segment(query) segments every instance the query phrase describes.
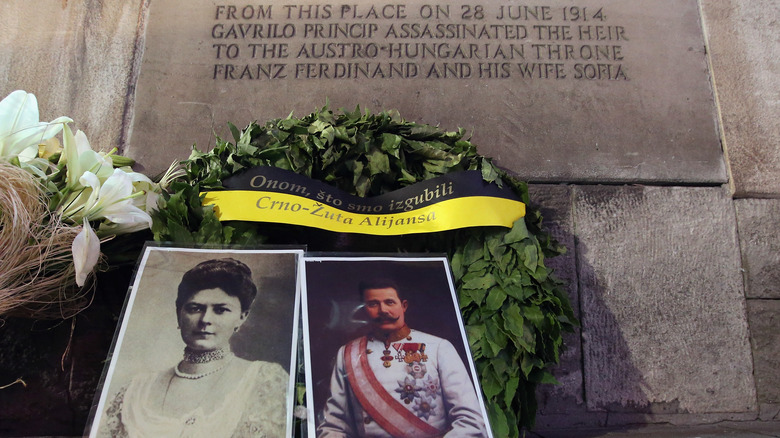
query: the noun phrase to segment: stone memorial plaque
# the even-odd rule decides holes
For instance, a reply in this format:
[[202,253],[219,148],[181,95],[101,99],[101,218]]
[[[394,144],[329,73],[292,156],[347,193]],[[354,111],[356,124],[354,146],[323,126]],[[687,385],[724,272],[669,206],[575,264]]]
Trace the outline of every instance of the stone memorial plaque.
[[452,130],[466,128],[480,151],[528,181],[721,183],[726,180],[697,1],[661,0],[639,3],[628,0],[596,0],[585,2],[550,0],[540,3],[491,1],[431,2],[419,0],[281,3],[170,0],[151,3],[129,141],[125,152],[150,172],[163,170],[173,159],[185,159],[194,143],[203,151],[212,148],[215,134],[229,138],[228,120],[240,128],[252,121],[305,115],[329,102],[331,109],[398,110],[404,118]]

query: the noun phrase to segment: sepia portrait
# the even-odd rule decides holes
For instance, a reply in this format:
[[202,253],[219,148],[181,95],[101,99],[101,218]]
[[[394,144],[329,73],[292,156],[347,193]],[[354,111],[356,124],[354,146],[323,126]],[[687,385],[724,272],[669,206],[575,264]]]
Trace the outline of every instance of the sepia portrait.
[[302,250],[212,250],[147,246],[138,267],[135,281],[129,294],[90,430],[90,436],[192,436],[225,437],[283,437],[291,434],[294,375],[297,346],[298,263]]

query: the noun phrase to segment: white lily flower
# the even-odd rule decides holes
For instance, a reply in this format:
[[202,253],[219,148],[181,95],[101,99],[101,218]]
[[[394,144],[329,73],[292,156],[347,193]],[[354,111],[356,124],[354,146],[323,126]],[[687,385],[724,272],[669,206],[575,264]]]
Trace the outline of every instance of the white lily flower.
[[64,202],[63,216],[73,221],[83,218],[90,220],[99,220],[106,219],[114,224],[101,225],[98,230],[104,235],[109,234],[117,234],[135,231],[151,227],[152,223],[150,215],[141,209],[134,205],[134,197],[143,196],[143,192],[133,192],[132,177],[120,169],[114,169],[113,174],[101,184],[99,178],[93,172],[85,172],[79,180],[79,185],[84,188],[77,193],[75,193]]
[[73,255],[74,265],[76,272],[76,282],[79,287],[84,286],[87,277],[93,270],[99,259],[100,253],[100,240],[86,218],[83,218],[83,228],[74,239],[71,247]]
[[107,236],[114,236],[123,234],[127,234],[151,228],[147,222],[141,221],[136,222],[118,223],[102,222],[97,230],[100,235]]
[[73,122],[70,118],[62,116],[48,123],[39,121],[39,114],[37,100],[35,96],[22,90],[15,90],[0,102],[0,157],[11,157],[18,156],[21,162],[27,162],[37,157],[39,144],[55,136],[61,130],[64,123]]
[[85,172],[79,179],[77,191],[71,194],[65,203],[63,203],[63,216],[78,224],[83,218],[89,218],[90,212],[96,203],[100,190],[100,181],[96,175],[90,172]]
[[136,183],[134,186],[137,192],[141,192],[144,194],[135,198],[135,205],[139,208],[150,214],[154,211],[158,209],[158,204],[160,197],[159,191],[160,191],[159,187],[154,183],[147,184],[145,183]]
[[114,169],[112,157],[104,152],[97,152],[93,150],[84,132],[78,130],[75,135],[76,144],[79,151],[79,165],[82,170],[91,172],[95,174],[102,180],[107,178],[112,174]]
[[48,160],[52,155],[62,152],[62,145],[58,138],[53,137],[49,139],[42,142],[38,145],[38,157]]
[[151,215],[152,212],[159,209],[159,203],[161,198],[160,194],[153,190],[149,190],[145,192],[143,209]]
[[143,195],[134,198],[134,205],[150,214],[153,210],[157,209],[157,205],[159,197],[159,193],[161,190],[157,184],[143,174],[131,171],[129,168],[121,168],[126,171],[131,178],[133,182],[134,191],[143,193]]
[[144,174],[135,172],[129,167],[121,167],[132,179],[135,192],[143,192],[145,196],[139,196],[134,199],[134,205],[150,214],[159,208],[160,195],[170,184],[175,179],[185,174],[184,170],[179,168],[178,162],[173,162],[169,167],[162,177],[159,183],[154,182]]
[[152,224],[151,217],[145,212],[134,205],[133,200],[135,197],[142,196],[143,192],[134,192],[131,175],[119,169],[115,169],[113,175],[104,182],[100,189],[98,204],[103,204],[100,213],[103,217],[116,224],[128,224],[140,222],[145,222],[149,228]]
[[123,167],[119,169],[124,171],[131,179],[135,187],[139,185],[139,184],[152,186],[154,184],[150,178],[143,174],[136,172],[132,171],[131,167]]
[[[69,117],[59,117],[48,123],[41,121],[36,96],[18,89],[0,101],[0,160],[9,162],[30,173],[43,187],[47,205],[76,235],[72,242],[63,242],[72,252],[76,286],[83,287],[100,260],[101,238],[152,228],[152,220],[149,212],[157,207],[158,198],[163,187],[142,174],[134,172],[130,167],[113,168],[133,163],[131,159],[117,155],[117,148],[107,152],[93,150],[86,135],[81,131],[74,133],[68,124],[73,122]],[[41,297],[48,297],[65,286],[72,287],[73,276],[62,276],[62,282],[47,288],[50,278],[43,282]],[[61,261],[53,260],[57,269],[48,269],[48,261],[42,253],[40,261],[48,276],[57,274]],[[60,226],[59,222],[42,216],[34,225],[43,227]],[[54,165],[51,160],[59,152],[59,162]],[[38,287],[24,287],[35,291]]]
[[66,124],[63,129],[63,153],[60,158],[60,165],[64,162],[67,166],[67,179],[66,188],[73,189],[78,187],[80,179],[85,172],[90,172],[102,179],[108,178],[113,172],[113,163],[110,156],[96,152],[91,147],[85,134],[80,130],[74,135],[69,127]]

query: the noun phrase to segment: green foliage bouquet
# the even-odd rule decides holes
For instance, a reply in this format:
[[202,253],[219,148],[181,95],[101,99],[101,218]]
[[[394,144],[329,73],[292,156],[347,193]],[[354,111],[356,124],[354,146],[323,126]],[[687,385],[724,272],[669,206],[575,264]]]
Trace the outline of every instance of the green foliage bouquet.
[[559,360],[563,331],[570,330],[575,321],[566,294],[545,263],[545,259],[561,253],[563,249],[542,228],[542,218],[538,211],[529,208],[525,217],[516,221],[511,229],[499,227],[482,227],[408,236],[382,236],[346,235],[287,225],[237,221],[219,222],[212,205],[202,205],[200,192],[222,187],[223,180],[254,166],[272,166],[289,170],[330,184],[352,194],[365,197],[382,194],[454,171],[480,170],[484,180],[509,185],[525,203],[529,203],[527,186],[492,164],[490,159],[477,154],[475,146],[465,139],[463,131],[447,132],[435,127],[403,121],[397,113],[385,112],[374,115],[359,110],[337,114],[325,107],[302,118],[290,117],[269,121],[263,125],[252,123],[242,131],[230,124],[233,142],[217,139],[216,148],[206,153],[195,150],[185,162],[186,177],[172,183],[170,192],[163,194],[162,208],[153,213],[153,232],[157,240],[189,243],[232,244],[276,243],[305,244],[312,250],[431,252],[447,253],[451,262],[467,332],[496,437],[517,437],[523,426],[532,427],[536,410],[535,391],[537,384],[556,381],[547,369]]

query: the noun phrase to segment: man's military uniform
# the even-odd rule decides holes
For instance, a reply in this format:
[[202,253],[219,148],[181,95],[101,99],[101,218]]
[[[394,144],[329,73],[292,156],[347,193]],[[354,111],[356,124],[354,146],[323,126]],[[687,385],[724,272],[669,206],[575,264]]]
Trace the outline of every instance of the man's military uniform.
[[457,437],[486,437],[485,426],[475,388],[459,355],[451,343],[444,339],[405,327],[384,340],[369,336],[356,339],[340,348],[331,379],[331,394],[323,410],[317,429],[317,438],[350,437],[402,437],[417,438],[442,436]]

